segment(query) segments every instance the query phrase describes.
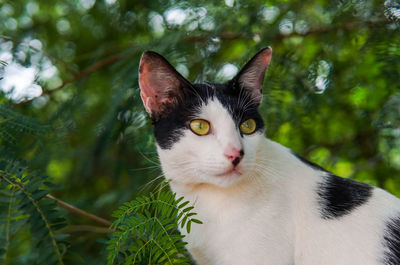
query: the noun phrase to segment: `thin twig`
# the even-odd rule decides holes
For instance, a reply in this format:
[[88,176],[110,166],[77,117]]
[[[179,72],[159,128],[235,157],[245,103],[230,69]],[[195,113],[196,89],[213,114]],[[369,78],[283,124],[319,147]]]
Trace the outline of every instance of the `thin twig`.
[[[48,193],[45,197],[45,198],[53,200],[57,202],[59,206],[60,207],[70,212],[81,216],[91,220],[107,227],[111,226],[111,222],[103,218],[87,212],[74,206],[59,199],[49,194]],[[23,189],[22,184],[13,182],[9,184],[11,184],[15,187],[19,189]],[[5,179],[4,178],[1,174],[0,176],[1,179]],[[0,172],[1,173],[1,169]]]
[[65,81],[59,86],[51,90],[46,90],[42,93],[44,94],[50,94],[61,89],[67,85],[75,82],[97,71],[97,70],[106,66],[114,63],[127,56],[125,52],[123,52],[118,54],[110,56],[92,65],[91,65],[69,79]]
[[65,233],[81,232],[85,232],[102,233],[113,233],[114,231],[114,230],[104,227],[95,226],[87,225],[70,225],[68,226],[61,231]]
[[[327,33],[332,31],[343,30],[351,30],[359,28],[368,27],[373,27],[381,25],[389,24],[392,22],[388,20],[370,20],[372,21],[356,22],[351,22],[342,24],[335,26],[328,26],[311,29],[303,33],[295,32],[286,35],[282,34],[277,34],[271,37],[271,42],[281,42],[283,39],[298,36],[304,37],[310,35],[315,35]],[[45,90],[42,94],[50,94],[63,88],[67,85],[75,82],[85,77],[90,75],[100,69],[104,67],[114,63],[124,58],[129,55],[125,52],[120,52],[120,53],[107,57],[104,59],[91,65],[80,72],[76,74],[71,78],[65,81],[59,86],[54,89],[50,90]],[[226,33],[221,33],[218,37],[223,40],[233,40],[237,39],[250,38],[251,36],[247,34],[240,33],[224,32]],[[205,41],[211,37],[208,35],[199,35],[195,36],[192,36],[182,41],[196,42],[200,42]],[[26,101],[22,101],[15,104],[20,104],[22,105],[30,102],[30,100]],[[258,35],[265,35],[265,32],[262,32]],[[135,53],[137,51],[135,49],[131,54]]]
[[358,21],[341,24],[334,26],[328,26],[311,29],[303,33],[295,32],[285,35],[281,34],[277,35],[274,39],[276,41],[280,41],[285,38],[294,37],[296,36],[303,37],[310,35],[316,35],[328,33],[334,31],[344,30],[347,31],[361,28],[370,27],[374,27],[389,24],[392,22],[388,20],[369,20],[371,21],[366,21],[362,22]]
[[[334,31],[341,30],[351,30],[359,28],[376,26],[388,24],[392,22],[388,20],[373,20],[369,21],[361,22],[360,21],[341,24],[334,26],[327,26],[311,29],[305,32],[300,33],[295,31],[289,34],[277,34],[271,37],[271,42],[282,41],[282,39],[298,36],[304,37],[310,35],[315,35],[327,33]],[[232,40],[248,38],[252,37],[253,35],[242,33],[224,32],[217,36],[222,40]],[[185,41],[194,42],[200,42],[208,40],[211,37],[208,35],[197,35],[189,37]],[[266,35],[266,32],[260,32],[259,35]]]
[[111,222],[103,218],[87,212],[74,206],[52,196],[52,195],[49,194],[45,196],[46,198],[54,200],[58,203],[59,207],[60,207],[72,213],[82,216],[95,222],[103,225],[109,227],[111,224]]

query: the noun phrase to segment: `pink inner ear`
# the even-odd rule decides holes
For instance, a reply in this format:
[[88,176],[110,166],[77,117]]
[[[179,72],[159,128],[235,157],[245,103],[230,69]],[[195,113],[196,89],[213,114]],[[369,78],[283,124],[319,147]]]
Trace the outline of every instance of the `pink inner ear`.
[[268,67],[271,59],[272,49],[270,48],[266,48],[268,49],[263,50],[256,59],[255,66],[258,69],[254,71],[257,73],[257,76],[255,80],[257,85],[261,86],[259,87],[261,88],[264,78],[266,70]]
[[264,63],[268,66],[270,62],[272,53],[272,48],[268,47],[270,48],[267,48],[262,52],[261,57]]
[[147,65],[143,61],[140,66],[139,81],[141,92],[140,94],[145,108],[148,113],[151,114],[157,113],[161,110],[161,106],[157,103],[156,98],[158,97],[156,89],[156,86],[152,85],[150,74],[151,75]]
[[146,57],[140,62],[139,79],[139,83],[141,91],[141,97],[146,110],[149,114],[154,115],[158,115],[163,111],[163,107],[171,101],[168,97],[168,93],[174,86],[178,86],[176,78],[171,77],[171,75],[165,67],[159,61],[150,59]]
[[181,82],[174,69],[159,55],[152,53],[144,53],[141,60],[139,70],[139,83],[141,91],[141,97],[146,110],[149,114],[155,117],[161,115],[169,105],[177,104],[177,97],[181,91],[180,90]]

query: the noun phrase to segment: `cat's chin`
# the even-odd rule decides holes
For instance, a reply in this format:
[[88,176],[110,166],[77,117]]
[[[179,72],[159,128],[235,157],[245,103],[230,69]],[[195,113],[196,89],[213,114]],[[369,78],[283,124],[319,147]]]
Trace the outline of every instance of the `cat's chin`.
[[224,172],[216,175],[218,177],[238,177],[243,174],[242,169],[238,167],[234,167],[232,168],[231,168]]
[[213,176],[209,180],[209,184],[211,184],[220,187],[228,187],[233,185],[242,179],[243,171],[244,170],[240,167],[234,167],[236,168],[231,168],[225,171],[226,172],[219,173]]

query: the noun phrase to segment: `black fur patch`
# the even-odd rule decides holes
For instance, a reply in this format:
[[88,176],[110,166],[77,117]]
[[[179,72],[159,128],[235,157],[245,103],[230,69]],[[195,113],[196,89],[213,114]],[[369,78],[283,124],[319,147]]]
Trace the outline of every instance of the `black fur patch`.
[[317,192],[321,209],[321,216],[325,219],[331,219],[338,218],[350,213],[350,212],[368,201],[372,193],[372,186],[349,179],[339,177],[331,173],[327,173],[324,177],[323,181],[319,184]]
[[[223,84],[212,84],[210,83],[192,84],[193,91],[187,94],[181,103],[173,109],[167,111],[167,114],[153,121],[155,138],[157,142],[162,149],[170,149],[180,138],[183,134],[184,130],[188,130],[187,126],[189,121],[195,118],[198,118],[198,111],[201,104],[215,98],[219,100],[223,106],[227,108],[238,128],[242,122],[252,117],[256,122],[257,127],[256,131],[261,131],[264,127],[263,121],[257,109],[258,106],[251,101],[250,97],[246,96],[243,92],[239,93],[240,89],[238,89],[237,84],[230,82]],[[245,110],[241,106],[246,106]]]
[[293,152],[292,152],[297,158],[307,165],[314,169],[325,173],[322,181],[319,185],[317,191],[318,197],[318,201],[320,205],[322,219],[329,219],[338,218],[347,214],[359,206],[367,202],[372,193],[373,187],[366,184],[355,181],[351,179],[344,178],[337,176],[318,165],[305,159]]
[[384,244],[386,248],[384,255],[384,264],[387,265],[399,265],[400,263],[400,217],[399,217],[392,219],[387,223],[385,231],[384,239],[385,243]]

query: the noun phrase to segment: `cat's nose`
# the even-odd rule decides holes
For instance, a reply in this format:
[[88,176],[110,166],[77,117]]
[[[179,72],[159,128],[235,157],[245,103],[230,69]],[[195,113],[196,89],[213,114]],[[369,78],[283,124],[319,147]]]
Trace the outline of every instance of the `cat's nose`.
[[244,155],[244,153],[243,149],[238,149],[233,147],[228,149],[224,152],[225,157],[232,162],[233,165],[236,166],[239,164]]

